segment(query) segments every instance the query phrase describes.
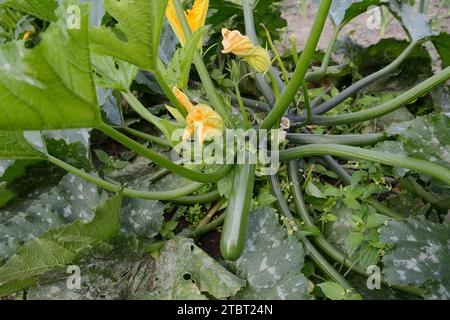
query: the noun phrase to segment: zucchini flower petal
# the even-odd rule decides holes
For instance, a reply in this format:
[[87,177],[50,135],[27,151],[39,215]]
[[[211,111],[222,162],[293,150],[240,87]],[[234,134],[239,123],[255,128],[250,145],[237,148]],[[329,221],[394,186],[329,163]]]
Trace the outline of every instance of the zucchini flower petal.
[[175,96],[188,113],[192,111],[194,109],[194,105],[190,102],[189,98],[179,89],[175,86],[176,87],[173,87],[172,91]]
[[238,56],[245,56],[249,55],[253,52],[255,47],[253,43],[248,36],[244,36],[237,30],[231,31],[226,28],[222,29],[223,40],[222,42],[224,49],[222,52],[223,54],[232,53]]
[[222,119],[210,106],[203,104],[199,104],[187,115],[186,120],[186,128],[182,139],[186,139],[190,137],[195,133],[196,133],[198,137],[201,145],[205,140],[209,140],[215,137],[222,136],[224,129],[224,123]]
[[[195,0],[192,9],[188,9],[185,13],[186,19],[190,28],[193,33],[202,28],[205,24],[209,2],[209,0]],[[186,43],[186,37],[183,30],[181,23],[178,18],[176,12],[173,0],[168,0],[168,6],[166,12],[166,16],[171,26],[180,42],[184,46]]]
[[183,135],[183,140],[186,140],[196,133],[201,145],[205,140],[209,140],[215,137],[222,136],[224,131],[224,122],[220,115],[209,106],[205,104],[193,105],[184,93],[176,87],[174,87],[173,92],[182,105],[185,107],[188,112],[186,119],[186,124],[185,131]]

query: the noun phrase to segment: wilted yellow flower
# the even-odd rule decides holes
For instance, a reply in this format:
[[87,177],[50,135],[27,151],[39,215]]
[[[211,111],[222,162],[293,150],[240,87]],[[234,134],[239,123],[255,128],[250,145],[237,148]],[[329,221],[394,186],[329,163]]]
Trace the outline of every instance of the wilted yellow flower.
[[224,122],[220,115],[209,106],[205,104],[193,105],[184,93],[176,87],[174,87],[173,92],[182,105],[185,107],[188,112],[186,119],[186,127],[183,136],[183,140],[190,138],[196,132],[201,145],[205,141],[222,135],[224,130]]
[[249,63],[249,65],[259,72],[265,72],[269,70],[271,62],[269,53],[263,48],[259,46],[255,46],[248,36],[242,35],[239,31],[235,30],[231,31],[224,28],[222,31],[223,39],[222,43],[224,48],[222,51],[223,54],[232,53],[241,57]]
[[[207,12],[209,4],[209,0],[195,0],[192,9],[185,10],[185,16],[189,26],[192,32],[195,32],[204,26],[206,20]],[[170,24],[181,44],[185,45],[186,41],[186,37],[183,30],[181,23],[178,18],[176,12],[173,0],[168,0],[168,6],[166,12],[166,16]]]

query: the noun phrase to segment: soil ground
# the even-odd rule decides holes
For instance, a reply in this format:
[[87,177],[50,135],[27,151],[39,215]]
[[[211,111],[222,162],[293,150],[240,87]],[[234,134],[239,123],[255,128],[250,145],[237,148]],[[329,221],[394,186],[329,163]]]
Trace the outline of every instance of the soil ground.
[[[289,46],[288,42],[291,35],[295,37],[298,49],[301,49],[304,45],[317,12],[318,5],[318,1],[309,0],[305,0],[307,7],[307,15],[303,16],[300,9],[302,0],[285,0],[283,7],[282,14],[288,23],[287,36],[283,46]],[[340,33],[340,35],[348,35],[359,44],[368,45],[376,43],[382,38],[388,38],[407,39],[407,36],[400,24],[396,19],[392,19],[382,37],[380,30],[371,30],[367,27],[368,13],[364,13],[354,19],[346,25]],[[434,21],[438,21],[440,23],[434,26],[436,31],[443,31],[450,32],[450,20],[448,4],[438,8],[442,0],[430,0],[427,16]],[[321,37],[318,48],[322,50],[325,50],[331,38],[334,28],[329,18]],[[435,58],[435,53],[432,57]]]

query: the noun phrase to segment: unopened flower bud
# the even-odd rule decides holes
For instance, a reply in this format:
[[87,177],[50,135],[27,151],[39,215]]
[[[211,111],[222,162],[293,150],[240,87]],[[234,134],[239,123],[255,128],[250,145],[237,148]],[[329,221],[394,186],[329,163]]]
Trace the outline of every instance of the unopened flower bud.
[[249,55],[244,58],[249,64],[252,67],[258,72],[263,73],[268,71],[270,67],[271,63],[270,57],[268,52],[264,49],[261,47],[256,47],[251,55]]

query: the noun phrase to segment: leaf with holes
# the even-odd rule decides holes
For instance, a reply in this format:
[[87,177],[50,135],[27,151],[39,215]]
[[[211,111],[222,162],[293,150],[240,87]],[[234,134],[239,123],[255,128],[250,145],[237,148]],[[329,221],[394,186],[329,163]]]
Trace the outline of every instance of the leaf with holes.
[[155,263],[155,270],[151,280],[153,285],[151,292],[139,297],[143,299],[161,299],[165,300],[169,299],[180,300],[203,300],[208,298],[202,293],[205,293],[217,299],[222,299],[233,296],[245,285],[245,281],[237,277],[220,265],[194,244],[193,240],[176,237],[166,243]]

